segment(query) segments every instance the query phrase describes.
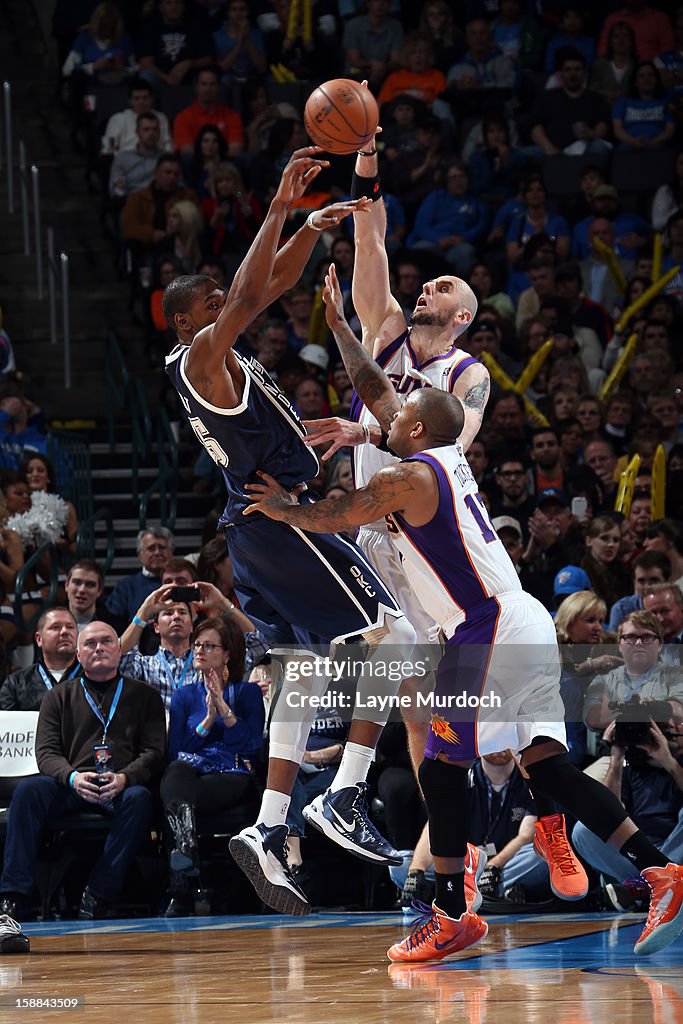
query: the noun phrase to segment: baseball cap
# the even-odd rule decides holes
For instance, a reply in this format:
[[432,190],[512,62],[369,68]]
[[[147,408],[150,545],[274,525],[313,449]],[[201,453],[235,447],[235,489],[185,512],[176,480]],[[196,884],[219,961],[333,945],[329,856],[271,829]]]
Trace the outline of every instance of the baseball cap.
[[569,507],[569,501],[567,495],[563,489],[552,487],[541,491],[537,498],[537,507],[540,507],[544,504],[553,501],[565,507]]
[[618,192],[614,186],[608,185],[601,185],[593,192],[592,199],[604,197],[612,198],[618,200],[619,196]]
[[585,571],[577,565],[567,565],[560,570],[556,575],[554,580],[553,591],[555,596],[568,595],[580,591],[591,590],[592,586],[590,579]]
[[510,516],[500,516],[492,519],[492,524],[497,533],[504,529],[509,529],[515,532],[519,536],[520,540],[523,536],[520,524],[517,519]]
[[307,344],[302,347],[299,353],[300,358],[324,371],[328,369],[329,357],[326,351],[318,344]]

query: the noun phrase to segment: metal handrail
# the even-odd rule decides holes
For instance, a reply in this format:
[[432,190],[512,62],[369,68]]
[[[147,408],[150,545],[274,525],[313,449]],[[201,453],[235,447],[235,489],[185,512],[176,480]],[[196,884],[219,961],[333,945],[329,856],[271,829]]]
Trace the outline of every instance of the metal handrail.
[[133,382],[137,403],[137,407],[139,411],[142,431],[145,441],[145,454],[148,454],[152,441],[153,430],[151,414],[147,397],[142,382],[140,378],[135,378]]
[[106,527],[107,551],[104,561],[101,565],[103,576],[106,577],[115,558],[115,535],[113,521],[110,509],[103,508],[80,523],[76,541],[77,559],[86,558],[97,560],[96,549],[96,525],[100,522],[104,522]]
[[2,159],[2,149],[0,145],[0,167],[6,164],[7,178],[7,206],[9,215],[15,213],[14,170],[13,133],[12,120],[12,107],[11,84],[7,81],[3,81],[3,90],[4,129],[5,145],[5,155]]
[[[109,445],[112,452],[115,444],[115,412],[117,408],[128,413],[131,424],[131,461],[132,495],[135,501],[139,496],[139,477],[140,459],[147,457],[151,444],[151,418],[144,394],[131,377],[117,338],[113,331],[107,331],[105,343],[105,376],[107,383],[107,401]],[[117,380],[117,372],[120,377],[121,383]]]
[[169,460],[171,469],[177,474],[179,466],[179,450],[177,441],[174,433],[166,410],[162,407],[158,412],[157,416],[158,438],[159,449],[166,451],[167,446]]
[[[42,258],[42,227],[40,197],[40,173],[38,167],[29,161],[25,142],[20,138],[18,146],[19,156],[19,182],[24,251],[24,255],[29,256],[34,252],[37,296],[41,302],[44,297],[43,263]],[[32,241],[29,223],[31,217],[33,222],[33,239]]]
[[[54,544],[48,542],[37,549],[25,562],[17,574],[15,583],[14,608],[15,619],[24,631],[32,632],[45,607],[51,606],[55,603],[58,587],[58,567],[59,563],[57,550]],[[31,604],[35,603],[32,598],[24,602],[24,589],[26,576],[41,560],[45,555],[49,555],[50,563],[50,585],[47,598],[40,598],[38,610],[27,620],[24,615],[24,604]]]
[[177,515],[177,492],[172,483],[170,487],[166,486],[177,477],[170,465],[165,464],[154,481],[140,497],[139,526],[140,531],[147,527],[149,500],[155,493],[159,492],[160,510],[159,521],[171,531],[174,529]]
[[47,238],[47,264],[50,338],[51,344],[56,344],[58,340],[58,318],[57,309],[58,295],[61,295],[62,307],[62,324],[63,346],[64,388],[68,390],[72,387],[71,361],[70,305],[69,300],[69,257],[63,250],[56,257],[54,231],[53,227],[48,227],[46,232]]

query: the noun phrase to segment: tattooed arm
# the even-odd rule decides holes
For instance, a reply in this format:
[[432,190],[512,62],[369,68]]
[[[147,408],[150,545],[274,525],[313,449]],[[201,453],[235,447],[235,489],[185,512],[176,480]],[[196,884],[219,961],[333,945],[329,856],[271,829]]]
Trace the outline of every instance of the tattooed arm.
[[[372,477],[367,486],[340,497],[302,505],[298,504],[297,494],[288,492],[266,473],[258,473],[265,483],[244,486],[255,502],[244,511],[245,516],[257,510],[272,519],[285,522],[309,532],[324,533],[348,530],[374,521],[394,511],[409,512],[419,515],[424,512],[426,522],[433,514],[432,504],[437,484],[430,469],[421,462],[399,464],[381,470]],[[433,479],[432,487],[424,486],[428,477]]]
[[342,295],[339,286],[334,265],[331,263],[325,282],[323,297],[325,303],[327,323],[333,333],[347,372],[356,392],[363,403],[375,417],[383,430],[388,431],[394,415],[401,407],[393,386],[382,370],[352,332],[344,316]]
[[490,379],[488,371],[481,363],[471,366],[463,372],[456,382],[453,393],[462,403],[465,416],[464,427],[459,439],[465,452],[479,433],[490,391]]

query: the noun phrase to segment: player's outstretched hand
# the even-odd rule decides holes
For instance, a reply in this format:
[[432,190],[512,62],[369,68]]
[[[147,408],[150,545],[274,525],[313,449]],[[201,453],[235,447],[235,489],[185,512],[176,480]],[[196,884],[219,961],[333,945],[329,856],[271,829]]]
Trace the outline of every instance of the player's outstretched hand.
[[326,320],[328,325],[333,332],[346,322],[343,304],[343,297],[336,273],[335,263],[331,263],[327,274],[325,277],[325,285],[323,293],[323,300],[325,304]]
[[360,424],[338,417],[330,417],[309,421],[302,421],[308,432],[303,442],[312,448],[324,444],[331,444],[330,448],[321,457],[321,461],[327,462],[340,448],[364,444],[366,440],[365,432]]
[[255,502],[243,511],[243,515],[247,515],[255,511],[260,511],[270,518],[275,520],[284,518],[282,514],[287,508],[298,504],[298,496],[301,492],[302,487],[297,487],[291,493],[282,487],[273,477],[263,471],[257,471],[257,475],[263,479],[264,483],[245,484],[245,490],[249,492],[248,496]]
[[367,197],[362,197],[356,200],[349,200],[328,205],[312,213],[310,218],[315,228],[320,231],[336,226],[351,213],[368,212],[372,206],[372,201]]
[[322,152],[321,147],[311,146],[294,151],[283,172],[281,180],[275,197],[284,202],[291,203],[301,198],[309,185],[318,175],[322,169],[329,166],[329,161],[317,158],[316,154]]

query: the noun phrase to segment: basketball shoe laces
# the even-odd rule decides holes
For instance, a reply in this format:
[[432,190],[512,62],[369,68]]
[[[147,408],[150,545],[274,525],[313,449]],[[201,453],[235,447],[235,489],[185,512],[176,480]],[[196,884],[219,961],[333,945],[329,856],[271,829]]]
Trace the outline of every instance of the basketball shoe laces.
[[421,915],[413,930],[404,941],[408,951],[418,948],[423,944],[425,944],[432,935],[440,931],[440,927],[437,916],[431,907],[419,900],[413,900],[411,906],[413,909]]
[[0,916],[0,930],[5,929],[10,932],[16,933],[18,935],[22,935],[21,927],[18,922],[8,915],[4,914]]
[[351,804],[351,809],[355,822],[360,822],[368,834],[374,839],[380,842],[386,842],[369,817],[366,797],[367,791],[367,783],[363,782],[357,784],[358,791]]
[[558,867],[561,873],[566,876],[577,874],[578,870],[575,863],[575,856],[569,845],[562,821],[554,826],[550,832],[546,832],[545,835],[554,864]]

